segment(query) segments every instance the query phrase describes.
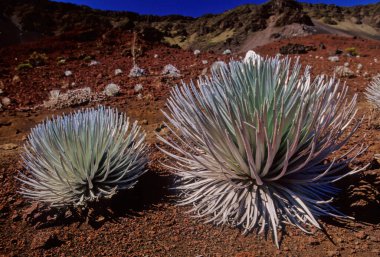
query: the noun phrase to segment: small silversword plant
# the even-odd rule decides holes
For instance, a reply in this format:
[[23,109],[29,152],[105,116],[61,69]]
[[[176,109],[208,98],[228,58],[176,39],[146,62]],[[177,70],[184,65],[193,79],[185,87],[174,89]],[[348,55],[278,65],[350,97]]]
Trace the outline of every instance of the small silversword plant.
[[68,115],[59,116],[40,124],[33,128],[29,136],[22,157],[26,172],[21,172],[18,178],[22,183],[20,193],[30,199],[55,206],[85,205],[89,202],[104,198],[111,198],[118,190],[132,188],[144,172],[147,161],[146,155],[145,134],[140,132],[140,128],[135,121],[132,125],[124,114],[110,108],[98,107],[79,111]]
[[356,121],[349,129],[356,112],[356,96],[350,101],[346,100],[347,87],[339,85],[338,81],[320,75],[312,81],[308,66],[301,75],[301,67],[297,60],[292,67],[290,59],[266,58],[251,54],[243,61],[232,61],[228,64],[215,66],[212,70],[212,76],[199,79],[197,85],[190,83],[174,88],[168,101],[169,113],[164,113],[170,123],[169,127],[174,138],[157,137],[173,150],[160,149],[174,160],[171,164],[165,164],[179,176],[178,187],[184,194],[180,204],[191,205],[194,215],[214,224],[227,224],[242,228],[245,233],[254,230],[267,233],[271,229],[277,247],[279,246],[277,230],[287,223],[293,225],[310,234],[312,227],[322,228],[316,218],[324,215],[336,217],[347,217],[330,204],[337,191],[333,184],[337,180],[362,170],[358,168],[348,171],[344,168],[359,154],[365,149],[362,145],[354,154],[350,154],[356,146],[343,155],[338,155],[329,162],[324,161],[331,153],[341,148],[358,128],[360,120]]

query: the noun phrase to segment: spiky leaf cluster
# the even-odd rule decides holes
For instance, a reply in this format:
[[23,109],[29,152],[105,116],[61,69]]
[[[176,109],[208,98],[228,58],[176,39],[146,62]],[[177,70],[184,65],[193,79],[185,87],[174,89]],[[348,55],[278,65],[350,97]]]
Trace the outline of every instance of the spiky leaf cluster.
[[259,56],[249,56],[242,62],[232,61],[227,65],[215,66],[212,70],[212,76],[199,79],[197,85],[190,83],[174,88],[168,101],[169,112],[165,114],[171,125],[172,138],[158,138],[173,150],[160,149],[175,160],[167,166],[175,171],[179,178],[179,187],[184,196],[180,203],[184,205],[192,205],[191,211],[194,215],[214,224],[226,224],[241,227],[245,233],[254,230],[261,232],[273,231],[274,239],[278,246],[277,229],[286,223],[292,224],[309,234],[313,226],[320,228],[317,218],[322,215],[335,216],[345,216],[329,204],[338,190],[331,183],[360,170],[356,169],[349,172],[343,171],[349,162],[362,151],[362,147],[353,155],[348,155],[353,149],[329,162],[324,161],[331,153],[341,148],[358,128],[359,120],[344,134],[355,116],[356,94],[350,102],[346,100],[347,87],[341,86],[335,79],[318,76],[312,81],[308,66],[302,75],[298,61],[292,66],[290,59],[269,58],[265,59]]
[[379,109],[380,107],[380,77],[377,77],[373,79],[370,84],[366,89],[366,93],[367,100],[377,108]]
[[146,155],[145,134],[141,133],[136,121],[132,125],[127,117],[115,109],[101,107],[78,111],[68,115],[59,116],[40,124],[33,128],[29,136],[22,156],[26,172],[20,174],[19,179],[22,183],[21,194],[30,199],[56,206],[84,205],[89,202],[104,198],[110,198],[119,190],[133,187],[141,175],[145,172],[144,167],[147,161]]

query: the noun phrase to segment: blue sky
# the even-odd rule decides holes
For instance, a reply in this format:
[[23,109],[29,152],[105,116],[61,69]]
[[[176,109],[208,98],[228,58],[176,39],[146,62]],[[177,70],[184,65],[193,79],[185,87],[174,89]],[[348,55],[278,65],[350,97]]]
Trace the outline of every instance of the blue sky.
[[[264,0],[160,0],[86,0],[65,0],[57,2],[67,2],[89,6],[93,8],[107,10],[120,10],[131,11],[143,14],[154,14],[159,15],[178,14],[195,17],[210,13],[220,13],[240,5],[250,3],[254,3],[259,4],[267,1]],[[346,6],[374,3],[378,2],[378,0],[304,0],[301,2],[318,3],[325,3]]]

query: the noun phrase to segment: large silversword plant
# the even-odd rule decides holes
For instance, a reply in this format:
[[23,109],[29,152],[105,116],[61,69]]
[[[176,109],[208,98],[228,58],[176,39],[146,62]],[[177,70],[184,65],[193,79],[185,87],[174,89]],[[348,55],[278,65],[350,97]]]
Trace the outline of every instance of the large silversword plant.
[[358,152],[352,153],[356,146],[341,156],[337,156],[330,162],[325,161],[326,157],[343,146],[359,126],[360,120],[355,122],[348,133],[344,134],[354,118],[356,111],[356,95],[350,102],[346,100],[347,87],[339,85],[338,81],[321,76],[311,80],[308,66],[302,75],[298,60],[292,67],[290,59],[269,58],[265,59],[259,56],[253,56],[241,62],[235,61],[213,68],[211,77],[200,79],[197,86],[192,83],[174,88],[168,101],[169,112],[165,114],[171,125],[172,138],[158,137],[173,150],[160,149],[175,160],[166,165],[175,171],[179,178],[178,188],[184,193],[180,204],[193,206],[192,211],[195,215],[215,224],[227,224],[242,228],[244,233],[254,230],[267,233],[271,230],[275,243],[279,247],[277,230],[286,223],[294,225],[309,234],[313,226],[322,228],[316,219],[321,215],[346,217],[329,204],[337,190],[332,184],[337,180],[362,170],[356,167],[349,172],[346,168],[348,163],[364,150],[363,146],[358,147]]
[[33,128],[28,138],[23,156],[26,173],[20,173],[19,179],[22,183],[20,193],[30,199],[55,206],[85,205],[92,201],[104,198],[110,198],[119,190],[133,187],[140,175],[144,173],[147,160],[146,155],[145,134],[140,132],[140,128],[135,121],[132,125],[126,116],[114,109],[102,107],[94,109],[87,109],[67,115],[55,117],[40,124]]

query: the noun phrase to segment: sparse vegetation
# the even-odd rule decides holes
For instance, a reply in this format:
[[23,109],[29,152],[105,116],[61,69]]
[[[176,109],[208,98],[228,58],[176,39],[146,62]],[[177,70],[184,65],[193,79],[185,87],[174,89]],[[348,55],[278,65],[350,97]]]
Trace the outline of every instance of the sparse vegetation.
[[34,51],[29,57],[27,60],[19,64],[15,69],[15,70],[19,71],[23,71],[31,69],[35,68],[33,67],[41,66],[45,65],[48,59],[47,55],[43,53],[39,53]]
[[19,71],[23,71],[31,69],[33,69],[33,67],[30,63],[26,62],[28,63],[22,63],[18,65],[15,69],[15,70]]
[[34,67],[41,66],[45,65],[48,59],[48,56],[44,53],[33,52],[30,56],[28,60],[29,63]]
[[83,62],[84,61],[88,63],[92,61],[93,59],[93,57],[89,55],[87,55],[83,58]]
[[352,56],[356,56],[360,54],[358,53],[356,48],[354,47],[348,47],[350,48],[346,48],[345,51],[348,55]]

